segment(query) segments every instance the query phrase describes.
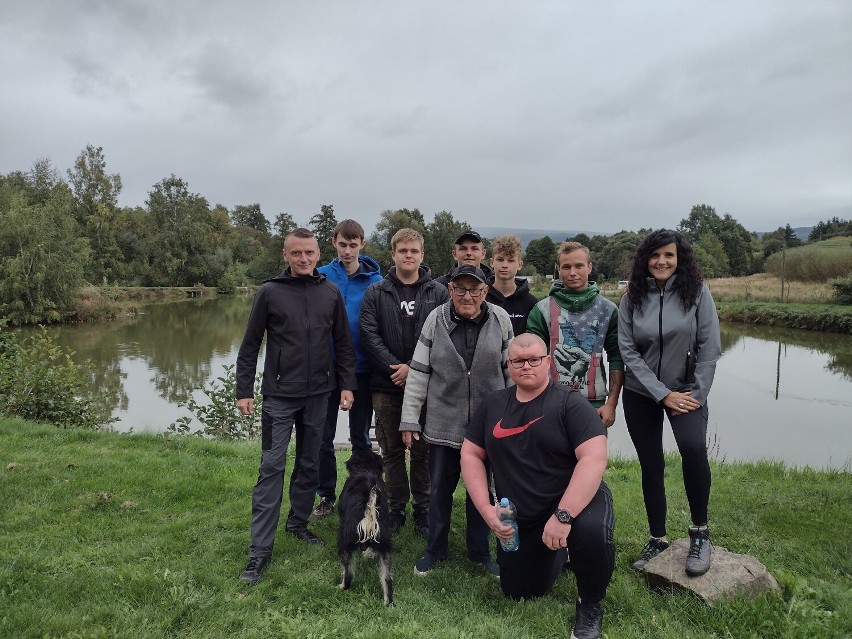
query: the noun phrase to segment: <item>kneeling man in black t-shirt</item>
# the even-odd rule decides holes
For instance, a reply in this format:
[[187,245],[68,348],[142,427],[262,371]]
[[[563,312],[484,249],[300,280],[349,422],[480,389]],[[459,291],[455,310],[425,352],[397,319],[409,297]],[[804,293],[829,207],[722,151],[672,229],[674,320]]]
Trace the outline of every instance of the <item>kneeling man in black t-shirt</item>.
[[509,372],[516,386],[494,392],[484,401],[469,426],[461,451],[461,467],[465,485],[478,511],[498,538],[510,539],[514,529],[500,520],[490,499],[485,461],[490,463],[497,498],[507,497],[516,506],[520,543],[516,552],[507,552],[498,546],[501,586],[505,595],[513,599],[537,597],[549,593],[570,550],[579,595],[572,637],[580,639],[600,637],[603,613],[602,604],[614,568],[615,552],[613,539],[614,521],[612,497],[602,479],[607,463],[606,431],[595,409],[578,393],[550,382],[547,347],[538,336],[528,333],[515,337],[508,348]]

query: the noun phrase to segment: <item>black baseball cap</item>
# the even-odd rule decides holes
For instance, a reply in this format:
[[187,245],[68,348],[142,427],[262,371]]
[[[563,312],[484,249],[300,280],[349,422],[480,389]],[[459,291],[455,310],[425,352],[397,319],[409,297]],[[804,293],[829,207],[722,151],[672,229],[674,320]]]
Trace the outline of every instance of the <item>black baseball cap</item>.
[[469,276],[474,278],[483,283],[487,283],[484,272],[479,268],[469,264],[463,264],[465,265],[458,266],[452,269],[449,274],[449,281],[453,281],[458,278],[464,276]]
[[471,239],[475,242],[482,243],[483,239],[479,233],[473,230],[469,229],[458,236],[453,244],[457,245],[461,244],[465,239]]

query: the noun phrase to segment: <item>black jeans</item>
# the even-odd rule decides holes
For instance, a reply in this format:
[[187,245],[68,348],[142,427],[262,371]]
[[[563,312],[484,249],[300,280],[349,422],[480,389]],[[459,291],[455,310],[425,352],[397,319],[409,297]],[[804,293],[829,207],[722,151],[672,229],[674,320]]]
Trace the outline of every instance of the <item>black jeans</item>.
[[[574,520],[568,538],[568,551],[571,557],[571,566],[576,578],[578,594],[584,603],[596,603],[604,599],[615,565],[614,527],[615,523],[612,496],[607,486],[602,482],[600,487],[590,503]],[[540,524],[519,529],[520,543],[517,552],[505,552],[498,543],[497,558],[500,569],[501,588],[506,596],[512,599],[531,598],[545,595],[549,593],[566,560],[566,549],[550,550],[542,541],[543,530],[549,518],[545,518]]]
[[[334,446],[334,437],[336,433],[340,399],[340,390],[330,393],[320,450],[319,467],[319,486],[317,492],[319,496],[335,501],[337,478],[337,463]],[[354,404],[348,412],[350,440],[353,451],[371,449],[369,434],[373,413],[369,374],[356,374],[358,390],[354,392]]]
[[711,484],[711,474],[707,453],[707,436],[708,408],[706,403],[698,409],[679,416],[673,416],[660,404],[648,397],[624,388],[622,397],[627,428],[637,453],[641,469],[643,493],[650,532],[653,537],[666,536],[666,501],[664,481],[665,463],[662,440],[663,414],[667,414],[682,460],[682,470],[686,495],[690,506],[692,523],[696,525],[706,524]]
[[[460,449],[432,444],[429,451],[429,462],[431,487],[429,509],[429,536],[427,546],[427,553],[439,559],[445,559],[448,555],[453,496],[460,479]],[[474,505],[468,493],[465,493],[466,531],[466,543],[468,558],[479,563],[490,558],[489,542],[491,538],[490,529]]]

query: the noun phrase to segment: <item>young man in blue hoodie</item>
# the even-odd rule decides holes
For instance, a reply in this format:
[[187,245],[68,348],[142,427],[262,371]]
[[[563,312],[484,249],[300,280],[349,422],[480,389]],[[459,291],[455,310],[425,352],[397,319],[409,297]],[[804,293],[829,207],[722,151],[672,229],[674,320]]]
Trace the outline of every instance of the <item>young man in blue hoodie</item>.
[[[359,255],[365,245],[364,228],[355,220],[347,219],[342,221],[335,227],[333,239],[338,257],[317,270],[337,286],[344,300],[355,352],[357,388],[354,394],[354,403],[349,413],[350,440],[353,451],[370,449],[369,430],[373,414],[370,386],[370,363],[361,347],[359,321],[360,310],[365,291],[371,284],[383,280],[379,266],[371,257]],[[323,518],[333,513],[336,496],[337,470],[334,443],[339,407],[339,393],[331,392],[320,451],[318,496],[320,500],[312,515],[317,518]]]

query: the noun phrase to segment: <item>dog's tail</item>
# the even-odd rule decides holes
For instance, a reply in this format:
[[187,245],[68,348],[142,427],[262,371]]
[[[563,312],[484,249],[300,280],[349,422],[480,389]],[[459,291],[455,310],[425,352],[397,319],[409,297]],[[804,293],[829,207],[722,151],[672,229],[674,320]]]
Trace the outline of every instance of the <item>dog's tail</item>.
[[365,507],[364,516],[362,520],[357,524],[356,531],[358,535],[358,542],[363,543],[370,541],[377,541],[380,528],[378,518],[377,506],[378,490],[375,485],[371,488],[369,497]]

